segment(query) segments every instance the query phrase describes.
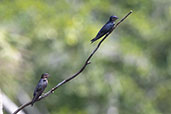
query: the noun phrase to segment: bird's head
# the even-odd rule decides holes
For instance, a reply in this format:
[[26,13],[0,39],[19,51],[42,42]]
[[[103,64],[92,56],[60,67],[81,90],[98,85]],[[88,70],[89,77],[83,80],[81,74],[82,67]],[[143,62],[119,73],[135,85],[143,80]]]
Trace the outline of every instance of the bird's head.
[[43,73],[41,76],[41,78],[48,78],[50,75],[47,73]]
[[116,16],[111,16],[109,20],[110,21],[114,22],[114,21],[118,19],[118,17]]

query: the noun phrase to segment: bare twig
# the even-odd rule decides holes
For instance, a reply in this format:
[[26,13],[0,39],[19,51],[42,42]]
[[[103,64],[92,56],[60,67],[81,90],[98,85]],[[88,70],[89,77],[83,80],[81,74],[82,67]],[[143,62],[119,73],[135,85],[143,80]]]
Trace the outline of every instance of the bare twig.
[[[82,72],[86,67],[87,65],[91,63],[90,60],[95,53],[98,49],[102,43],[107,37],[109,35],[110,35],[113,30],[123,21],[133,12],[131,11],[117,23],[109,33],[105,35],[103,39],[99,42],[96,48],[94,49],[85,62],[85,63],[79,71],[73,75],[59,83],[54,87],[46,93],[39,98],[36,102],[46,97],[52,93],[54,93],[55,90],[64,84],[68,82],[77,76],[81,73],[82,73]],[[31,101],[19,107],[13,114],[16,114],[25,107],[31,104]]]

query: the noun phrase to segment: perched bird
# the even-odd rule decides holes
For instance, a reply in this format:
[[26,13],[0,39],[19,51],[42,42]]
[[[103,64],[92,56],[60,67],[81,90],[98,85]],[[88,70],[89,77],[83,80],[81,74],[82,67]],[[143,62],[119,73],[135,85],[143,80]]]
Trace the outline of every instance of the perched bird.
[[48,79],[49,75],[48,73],[45,73],[41,75],[41,78],[38,83],[34,91],[33,98],[31,103],[32,107],[35,102],[35,101],[39,100],[38,99],[41,95],[47,86],[48,82],[47,77]]
[[119,19],[118,18],[117,16],[111,16],[108,21],[100,30],[96,36],[96,37],[91,40],[91,44],[92,43],[100,38],[106,34],[111,31],[115,24],[115,20]]

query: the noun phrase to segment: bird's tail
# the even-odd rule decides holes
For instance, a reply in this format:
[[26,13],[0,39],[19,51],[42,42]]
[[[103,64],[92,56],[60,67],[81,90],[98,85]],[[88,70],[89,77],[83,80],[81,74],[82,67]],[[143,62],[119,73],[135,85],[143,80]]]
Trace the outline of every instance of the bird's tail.
[[91,42],[92,43],[98,39],[98,37],[97,39],[96,37],[92,39]]
[[35,101],[32,100],[31,102],[31,106],[33,106],[35,102]]
[[33,106],[33,105],[37,99],[37,95],[35,96],[34,96],[31,102],[31,106]]

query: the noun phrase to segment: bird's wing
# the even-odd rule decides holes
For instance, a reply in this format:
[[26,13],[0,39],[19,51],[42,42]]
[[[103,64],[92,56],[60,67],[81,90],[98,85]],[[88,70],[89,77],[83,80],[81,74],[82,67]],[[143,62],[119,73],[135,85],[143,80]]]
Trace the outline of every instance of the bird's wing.
[[102,27],[100,31],[102,32],[106,32],[110,31],[110,29],[115,25],[112,23],[108,23],[106,24]]
[[35,101],[39,98],[39,96],[43,93],[44,89],[42,86],[42,85],[41,81],[43,80],[40,80],[36,87],[34,91],[32,102],[31,104],[33,105]]
[[35,89],[34,92],[34,97],[37,91],[38,92],[42,91],[42,89],[43,89],[41,84],[43,83],[39,82],[42,81],[40,80]]
[[113,23],[108,23],[106,24],[101,28],[96,37],[99,38],[103,36],[104,35],[109,32],[114,25]]

